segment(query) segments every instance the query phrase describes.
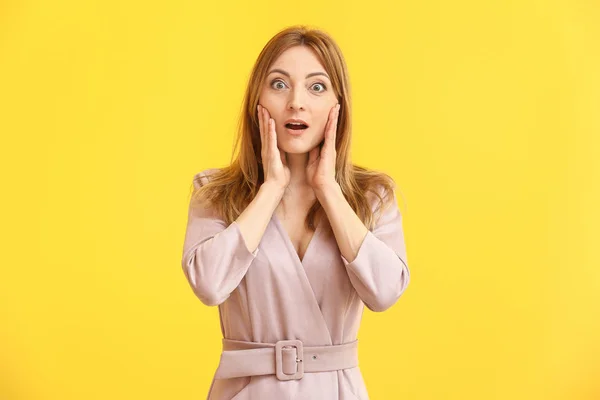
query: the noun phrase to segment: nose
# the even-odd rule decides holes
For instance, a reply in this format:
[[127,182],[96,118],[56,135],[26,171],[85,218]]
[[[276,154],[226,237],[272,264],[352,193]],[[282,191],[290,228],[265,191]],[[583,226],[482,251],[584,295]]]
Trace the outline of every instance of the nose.
[[290,98],[288,104],[288,109],[293,110],[304,110],[305,108],[304,97],[303,99],[304,94],[302,89],[292,89],[290,92]]

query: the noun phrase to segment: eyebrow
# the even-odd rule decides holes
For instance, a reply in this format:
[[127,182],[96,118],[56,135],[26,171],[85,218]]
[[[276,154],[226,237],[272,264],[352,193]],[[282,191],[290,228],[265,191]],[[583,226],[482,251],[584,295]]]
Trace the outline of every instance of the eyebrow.
[[[291,77],[289,73],[281,69],[272,69],[268,74],[268,75],[272,73],[280,73],[288,77],[289,78]],[[324,72],[315,72],[307,74],[305,78],[309,78],[313,76],[320,75],[322,75],[326,77],[326,78],[330,80],[329,76]]]

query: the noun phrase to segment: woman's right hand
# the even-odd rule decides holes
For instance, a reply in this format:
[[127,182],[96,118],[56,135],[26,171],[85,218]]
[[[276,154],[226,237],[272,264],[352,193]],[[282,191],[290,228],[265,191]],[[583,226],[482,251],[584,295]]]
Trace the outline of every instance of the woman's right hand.
[[268,110],[259,104],[257,107],[260,133],[261,137],[261,154],[263,167],[264,179],[265,183],[269,182],[284,190],[289,184],[291,176],[285,153],[278,148],[277,143],[277,136],[275,128],[275,121],[270,116]]

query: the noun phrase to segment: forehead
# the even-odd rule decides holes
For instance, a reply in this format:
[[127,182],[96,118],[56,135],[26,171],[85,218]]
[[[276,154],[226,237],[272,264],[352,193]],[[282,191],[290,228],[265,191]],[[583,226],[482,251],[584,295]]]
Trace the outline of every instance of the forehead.
[[304,77],[306,73],[315,72],[325,72],[325,69],[313,50],[306,46],[295,46],[286,50],[274,61],[269,69],[269,71],[275,68],[282,69],[288,72],[292,75],[298,75]]

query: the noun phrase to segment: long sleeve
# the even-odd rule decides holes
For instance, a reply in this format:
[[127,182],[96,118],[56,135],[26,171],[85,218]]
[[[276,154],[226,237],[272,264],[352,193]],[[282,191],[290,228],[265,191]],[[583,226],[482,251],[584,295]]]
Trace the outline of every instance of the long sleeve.
[[[227,227],[224,221],[216,216],[213,209],[206,205],[190,201],[187,225],[183,249],[182,262],[183,271],[196,296],[207,306],[217,306],[226,300],[239,284],[245,275],[251,263],[259,252],[258,247],[254,252],[250,252],[245,243],[239,227],[235,221]],[[198,188],[207,182],[207,173],[209,169],[194,175],[194,187]]]
[[372,231],[368,231],[360,247],[356,257],[352,262],[348,262],[345,257],[341,256],[352,284],[365,305],[371,310],[377,312],[385,311],[395,303],[406,289],[410,279],[410,273],[407,263],[406,249],[402,224],[402,216],[397,204],[396,192],[393,193],[394,200],[381,217]]

